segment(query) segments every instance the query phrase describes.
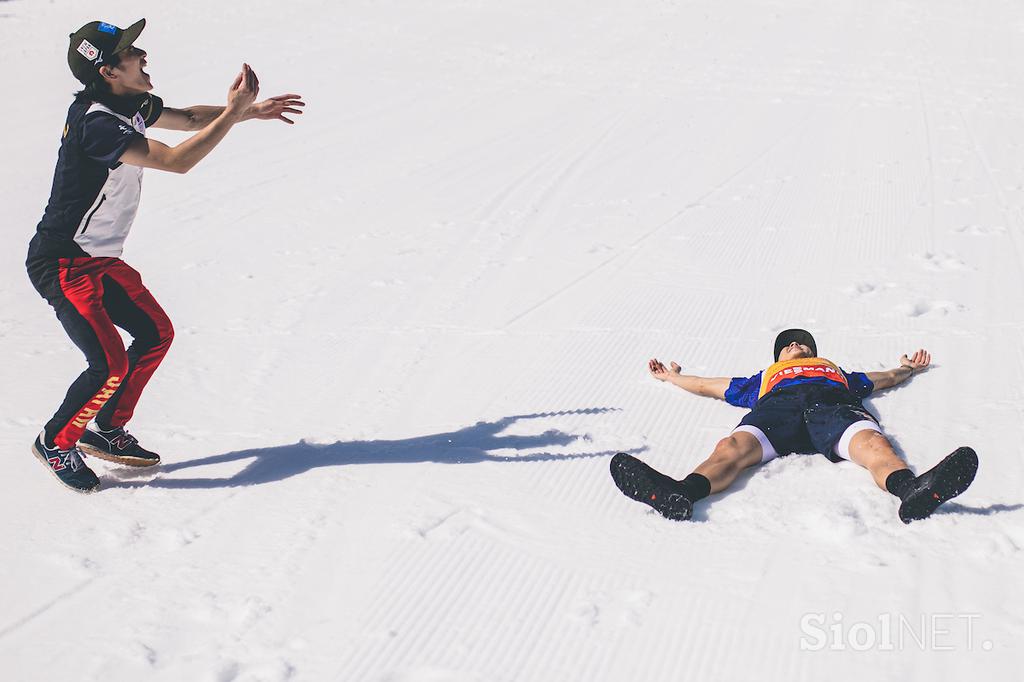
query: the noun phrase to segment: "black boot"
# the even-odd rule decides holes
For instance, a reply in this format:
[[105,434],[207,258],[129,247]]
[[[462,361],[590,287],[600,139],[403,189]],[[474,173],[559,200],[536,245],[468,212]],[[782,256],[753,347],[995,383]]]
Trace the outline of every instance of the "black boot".
[[668,519],[680,521],[691,519],[693,502],[684,495],[682,483],[662,474],[638,459],[624,453],[618,453],[611,460],[610,469],[613,480],[619,489],[630,498],[648,505]]
[[915,478],[905,494],[901,495],[902,501],[899,511],[899,517],[905,523],[927,518],[943,503],[964,492],[974,480],[978,466],[978,458],[974,450],[969,447],[960,447],[931,469]]

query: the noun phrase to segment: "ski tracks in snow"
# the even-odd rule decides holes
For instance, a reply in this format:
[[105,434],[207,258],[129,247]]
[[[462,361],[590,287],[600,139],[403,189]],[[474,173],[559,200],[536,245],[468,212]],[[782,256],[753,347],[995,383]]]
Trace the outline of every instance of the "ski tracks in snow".
[[515,315],[504,323],[503,329],[507,329],[536,310],[548,304],[625,256],[635,256],[639,248],[667,227],[674,224],[689,211],[702,205],[705,201],[724,189],[763,159],[783,143],[801,130],[803,122],[785,133],[762,150],[757,153],[724,179],[691,201],[685,206],[641,234],[629,244],[577,277]]

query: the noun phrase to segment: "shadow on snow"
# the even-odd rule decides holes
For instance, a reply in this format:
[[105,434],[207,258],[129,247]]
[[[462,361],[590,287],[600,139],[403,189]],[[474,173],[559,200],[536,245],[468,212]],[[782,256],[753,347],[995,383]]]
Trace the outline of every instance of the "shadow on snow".
[[[520,455],[494,455],[492,451],[509,449],[520,450],[563,447],[588,438],[552,429],[536,435],[501,435],[502,431],[523,420],[575,414],[603,414],[619,408],[587,408],[583,409],[510,416],[491,422],[480,422],[459,430],[398,440],[342,441],[331,444],[313,444],[303,441],[290,445],[243,450],[162,465],[160,473],[165,474],[198,467],[247,460],[251,460],[245,468],[231,476],[208,478],[159,478],[146,482],[121,480],[108,487],[153,487],[183,489],[196,489],[258,485],[286,479],[320,467],[366,464],[388,464],[430,462],[450,464],[468,464],[486,462],[530,462],[581,459],[612,456],[616,451],[561,454],[543,451]],[[626,450],[632,454],[647,449]]]

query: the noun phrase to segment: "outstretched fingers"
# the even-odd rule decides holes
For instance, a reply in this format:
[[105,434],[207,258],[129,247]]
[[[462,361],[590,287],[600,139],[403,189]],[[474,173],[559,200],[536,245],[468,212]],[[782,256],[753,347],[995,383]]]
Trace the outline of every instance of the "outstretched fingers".
[[301,115],[303,112],[301,108],[305,106],[305,102],[301,100],[301,96],[293,93],[270,97],[259,105],[260,112],[258,118],[279,120],[291,124],[295,122],[286,115]]
[[927,351],[923,349],[919,349],[911,356],[904,354],[901,359],[901,364],[909,366],[915,369],[923,369],[930,365],[931,359],[931,354]]
[[[289,114],[300,115],[304,112],[300,109],[294,108],[295,107],[286,106],[281,109],[279,114],[277,117],[278,119],[290,124],[294,124],[294,121],[286,117],[284,114]],[[300,104],[297,106],[304,106],[304,104]]]
[[665,381],[670,379],[673,374],[677,375],[681,373],[681,366],[677,363],[673,361],[670,363],[670,367],[666,367],[662,362],[655,358],[648,360],[648,368],[652,376],[660,381]]
[[652,376],[662,381],[667,371],[664,365],[658,360],[655,358],[651,358],[648,363],[648,368]]

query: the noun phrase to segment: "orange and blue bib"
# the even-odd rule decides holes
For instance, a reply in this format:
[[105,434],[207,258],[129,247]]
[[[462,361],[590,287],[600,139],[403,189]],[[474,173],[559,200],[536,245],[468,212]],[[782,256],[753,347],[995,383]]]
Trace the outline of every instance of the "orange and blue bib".
[[828,360],[821,358],[802,358],[794,360],[776,362],[763,372],[758,398],[762,397],[779,385],[781,382],[793,379],[808,379],[812,378],[821,379],[835,383],[849,390],[849,382],[841,369]]
[[873,383],[861,372],[846,372],[829,360],[822,358],[801,358],[794,360],[776,362],[765,370],[751,377],[737,377],[732,379],[725,395],[726,401],[733,405],[752,408],[760,398],[778,388],[802,384],[829,385],[849,391],[859,398],[867,397],[874,389]]

